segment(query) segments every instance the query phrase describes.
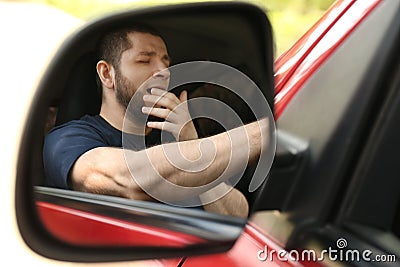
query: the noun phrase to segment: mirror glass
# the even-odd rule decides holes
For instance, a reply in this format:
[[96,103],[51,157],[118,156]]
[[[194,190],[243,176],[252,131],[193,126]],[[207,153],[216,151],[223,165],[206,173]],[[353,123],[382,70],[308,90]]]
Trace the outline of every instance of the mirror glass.
[[[231,245],[241,233],[271,166],[275,147],[273,111],[273,49],[271,28],[265,13],[253,6],[245,4],[203,4],[162,7],[115,14],[87,24],[67,39],[49,66],[39,86],[34,109],[31,114],[33,123],[27,127],[26,153],[36,157],[28,157],[21,161],[33,191],[34,203],[40,222],[50,234],[65,243],[78,246],[159,247],[186,247],[215,244]],[[115,134],[121,144],[97,145],[93,143],[115,138]],[[103,177],[90,169],[87,164],[105,171]],[[130,173],[129,183],[116,174]],[[251,123],[259,130],[242,131]],[[221,150],[223,140],[229,140],[228,149]],[[103,132],[95,127],[106,128],[108,132]],[[69,158],[72,149],[77,149],[74,155]],[[64,129],[76,129],[65,134]],[[72,146],[68,140],[78,140]],[[114,149],[112,153],[105,149],[110,147]],[[269,127],[262,123],[269,120]]]

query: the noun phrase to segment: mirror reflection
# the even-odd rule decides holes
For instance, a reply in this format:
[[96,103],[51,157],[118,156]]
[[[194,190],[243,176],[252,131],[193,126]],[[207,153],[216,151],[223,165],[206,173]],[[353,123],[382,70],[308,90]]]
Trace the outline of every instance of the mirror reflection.
[[[56,205],[60,205],[76,219],[89,218],[92,212],[99,217],[87,224],[93,230],[102,227],[99,221],[108,220],[135,227],[161,227],[173,236],[180,236],[182,243],[168,239],[169,244],[196,243],[208,240],[234,240],[239,234],[257,196],[257,190],[265,180],[273,159],[275,144],[273,116],[270,109],[272,92],[272,76],[268,77],[265,62],[265,48],[248,21],[233,14],[207,14],[207,19],[200,13],[195,16],[186,15],[170,16],[154,16],[153,20],[131,20],[122,27],[111,26],[95,33],[96,38],[91,38],[89,45],[85,44],[68,71],[60,94],[50,102],[44,131],[43,158],[45,181],[36,188],[37,205],[45,226],[52,232],[49,216],[62,223],[63,217],[56,217]],[[153,245],[134,242],[123,234],[118,238],[116,232],[113,241],[106,244]],[[74,243],[74,229],[67,229],[61,239]],[[86,231],[88,241],[84,245],[99,245],[92,231]],[[139,230],[133,233],[136,241],[145,231]],[[233,22],[221,24],[221,20]]]

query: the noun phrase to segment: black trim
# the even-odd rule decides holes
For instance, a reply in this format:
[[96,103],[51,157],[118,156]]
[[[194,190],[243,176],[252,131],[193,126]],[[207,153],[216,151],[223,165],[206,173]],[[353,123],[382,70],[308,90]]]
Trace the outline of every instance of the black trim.
[[290,197],[296,189],[298,180],[300,179],[303,171],[309,160],[310,153],[309,148],[309,142],[282,130],[276,130],[277,143],[276,152],[270,175],[260,189],[261,193],[255,203],[255,210],[286,210]]

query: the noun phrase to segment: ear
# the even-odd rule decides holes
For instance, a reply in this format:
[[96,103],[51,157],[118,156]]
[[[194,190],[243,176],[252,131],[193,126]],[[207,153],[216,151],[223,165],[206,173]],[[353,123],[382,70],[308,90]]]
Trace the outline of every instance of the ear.
[[103,60],[101,60],[97,63],[96,68],[97,72],[100,79],[103,85],[104,86],[109,89],[114,89],[114,77],[115,77],[114,73],[114,69],[111,64],[110,64]]

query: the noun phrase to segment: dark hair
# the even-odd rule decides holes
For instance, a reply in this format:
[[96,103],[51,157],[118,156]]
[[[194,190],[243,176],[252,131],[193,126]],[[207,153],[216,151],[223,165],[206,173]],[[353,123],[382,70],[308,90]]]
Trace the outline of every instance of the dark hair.
[[[148,33],[158,37],[163,38],[159,32],[155,29],[147,25],[141,25],[137,24],[137,25],[119,29],[105,33],[100,39],[97,45],[96,54],[97,52],[97,61],[104,60],[109,63],[116,69],[120,66],[119,65],[122,53],[132,47],[132,43],[128,37],[128,34],[133,32]],[[96,74],[96,81],[98,89],[100,94],[102,93],[102,84],[100,78]]]
[[132,47],[132,43],[128,37],[128,34],[134,32],[147,33],[157,36],[163,39],[161,35],[158,31],[151,27],[146,25],[137,25],[128,27],[109,32],[104,35],[100,40],[98,44],[97,50],[97,54],[98,60],[104,60],[109,63],[116,69],[119,65],[122,53]]

